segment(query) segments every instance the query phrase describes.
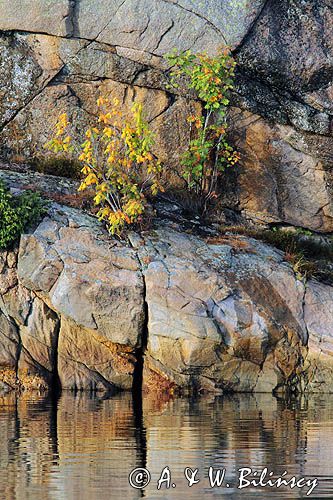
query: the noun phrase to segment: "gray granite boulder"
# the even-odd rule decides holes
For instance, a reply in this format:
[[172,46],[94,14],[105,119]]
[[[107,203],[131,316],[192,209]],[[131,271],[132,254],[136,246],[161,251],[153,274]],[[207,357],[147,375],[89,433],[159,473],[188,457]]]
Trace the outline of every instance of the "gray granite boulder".
[[189,392],[253,392],[292,391],[331,392],[333,379],[332,344],[333,291],[331,286],[312,280],[306,281],[286,262],[284,253],[252,238],[231,234],[204,236],[189,232],[181,223],[159,218],[156,229],[130,234],[128,242],[112,239],[96,219],[76,209],[52,204],[47,215],[38,226],[22,236],[18,252],[2,252],[0,258],[0,380],[10,387],[26,389],[46,389],[59,381],[63,389],[84,390],[99,390],[130,389],[142,382],[144,390],[158,393]]

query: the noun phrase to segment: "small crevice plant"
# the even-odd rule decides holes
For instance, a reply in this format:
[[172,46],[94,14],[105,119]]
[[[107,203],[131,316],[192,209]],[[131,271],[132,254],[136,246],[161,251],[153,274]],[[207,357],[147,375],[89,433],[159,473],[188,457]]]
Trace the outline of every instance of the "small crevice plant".
[[143,115],[142,105],[138,103],[133,104],[129,118],[125,117],[120,109],[118,100],[100,96],[97,101],[98,113],[95,124],[86,130],[84,141],[80,144],[76,144],[71,134],[71,124],[66,114],[61,115],[55,127],[54,137],[47,143],[45,147],[55,153],[78,159],[81,164],[83,177],[79,190],[93,189],[94,202],[98,209],[97,215],[100,220],[105,221],[110,233],[120,235],[126,226],[141,221],[146,208],[148,196],[157,194],[162,188],[159,181],[162,167],[159,161],[155,159],[151,151],[154,141],[154,137]]
[[12,195],[9,190],[1,180],[0,183],[0,250],[9,249],[15,244],[24,230],[30,225],[38,221],[46,211],[46,204],[39,194],[28,191],[16,196]]
[[171,66],[170,75],[170,88],[181,89],[185,86],[202,102],[202,114],[188,116],[189,134],[189,141],[188,148],[181,157],[182,175],[186,183],[188,190],[194,193],[201,199],[202,211],[205,212],[210,201],[217,197],[217,188],[218,178],[225,168],[235,165],[239,160],[240,154],[228,143],[226,114],[229,103],[229,95],[234,83],[235,62],[228,47],[215,57],[210,57],[205,54],[192,54],[191,51],[181,52],[174,51],[165,57]]

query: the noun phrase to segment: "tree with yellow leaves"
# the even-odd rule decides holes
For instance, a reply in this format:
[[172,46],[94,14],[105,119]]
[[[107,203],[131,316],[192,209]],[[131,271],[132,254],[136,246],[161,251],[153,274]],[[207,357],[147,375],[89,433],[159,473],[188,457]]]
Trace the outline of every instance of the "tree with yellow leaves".
[[98,112],[97,123],[86,130],[84,142],[80,145],[75,144],[70,132],[71,126],[67,114],[62,114],[56,123],[54,137],[44,146],[53,152],[77,156],[82,165],[83,178],[79,190],[82,191],[92,186],[94,190],[94,202],[99,208],[97,215],[99,219],[105,221],[109,230],[113,234],[120,234],[126,225],[136,223],[145,211],[148,194],[156,195],[162,188],[159,181],[162,167],[159,161],[155,159],[151,151],[154,141],[154,137],[143,115],[142,104],[135,103],[131,109],[132,114],[131,119],[125,119],[119,107],[119,102],[116,98],[111,101],[108,97],[99,97],[97,101]]

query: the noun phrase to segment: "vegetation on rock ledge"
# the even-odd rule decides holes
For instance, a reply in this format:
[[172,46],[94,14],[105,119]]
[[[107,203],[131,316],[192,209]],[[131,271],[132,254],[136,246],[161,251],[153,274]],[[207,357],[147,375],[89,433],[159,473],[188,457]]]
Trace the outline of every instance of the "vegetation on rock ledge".
[[16,242],[22,232],[31,224],[37,221],[46,211],[46,205],[38,193],[27,191],[17,196],[12,195],[1,180],[0,182],[0,249],[8,249]]
[[49,175],[53,175],[59,177],[65,177],[70,179],[79,180],[81,177],[81,164],[77,161],[68,159],[65,155],[63,157],[59,156],[53,157],[34,157],[32,161],[31,160],[31,165],[35,171],[44,174]]
[[206,211],[208,203],[218,196],[217,189],[218,176],[228,167],[235,165],[239,160],[240,156],[228,142],[227,133],[226,111],[229,104],[229,94],[234,85],[234,71],[236,63],[227,47],[217,57],[209,57],[205,54],[193,54],[189,51],[179,53],[175,51],[165,57],[172,64],[171,77],[171,86],[177,88],[184,84],[181,79],[185,79],[185,85],[194,90],[196,95],[203,105],[202,114],[189,116],[188,120],[190,131],[188,148],[181,157],[180,161],[183,169],[182,174],[188,190],[193,193],[201,200],[202,212]]
[[311,278],[315,278],[322,282],[333,285],[333,268],[332,264],[333,258],[333,237],[324,239],[324,240],[308,231],[301,231],[281,230],[277,228],[269,229],[259,229],[242,226],[221,226],[222,234],[232,234],[243,235],[260,240],[284,252],[284,258],[292,267],[298,279],[305,280]]
[[101,97],[96,101],[99,111],[97,122],[86,130],[84,142],[80,145],[75,144],[70,134],[70,124],[66,114],[61,115],[56,125],[55,136],[45,147],[58,154],[76,155],[82,166],[83,179],[79,188],[80,192],[92,186],[94,192],[94,202],[99,209],[97,214],[100,220],[105,221],[111,234],[120,234],[125,225],[139,221],[146,207],[148,193],[154,195],[162,189],[159,180],[162,167],[160,163],[151,153],[154,137],[144,117],[141,104],[135,103],[132,108],[132,114],[131,119],[126,119],[120,110],[118,100]]
[[[147,197],[164,190],[160,180],[162,171],[166,169],[153,154],[154,135],[143,115],[142,105],[138,103],[133,104],[131,117],[127,119],[119,108],[118,100],[100,96],[97,101],[98,111],[96,121],[86,130],[83,144],[76,144],[71,133],[72,126],[65,112],[60,116],[55,127],[54,137],[44,146],[58,156],[62,162],[64,158],[81,163],[83,179],[79,190],[92,189],[95,204],[98,208],[98,218],[104,221],[112,234],[120,234],[126,225],[141,221],[147,205]],[[171,64],[171,86],[177,88],[181,79],[187,90],[194,90],[202,105],[202,110],[198,115],[189,116],[187,120],[190,130],[190,138],[188,149],[180,156],[181,174],[186,183],[187,190],[195,201],[199,200],[200,210],[203,215],[212,199],[217,198],[217,180],[224,168],[237,164],[239,155],[228,142],[226,134],[226,112],[229,101],[228,95],[233,86],[235,62],[230,52],[226,47],[217,57],[209,57],[205,54],[194,55],[189,51],[180,53],[174,52],[166,57]]]

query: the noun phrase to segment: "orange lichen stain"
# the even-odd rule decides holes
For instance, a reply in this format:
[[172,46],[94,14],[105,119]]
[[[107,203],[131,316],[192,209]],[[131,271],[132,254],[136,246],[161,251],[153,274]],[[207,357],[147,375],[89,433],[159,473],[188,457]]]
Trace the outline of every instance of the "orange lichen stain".
[[152,368],[144,365],[144,374],[143,378],[144,382],[143,385],[143,389],[145,393],[152,393],[160,395],[158,396],[164,395],[169,397],[175,395],[178,391],[178,386],[174,382],[169,379],[163,374]]
[[243,238],[236,235],[220,235],[222,236],[211,237],[206,240],[207,243],[211,245],[227,245],[231,247],[234,251],[239,252],[243,252],[255,254],[258,252],[254,249],[248,241],[244,240]]

